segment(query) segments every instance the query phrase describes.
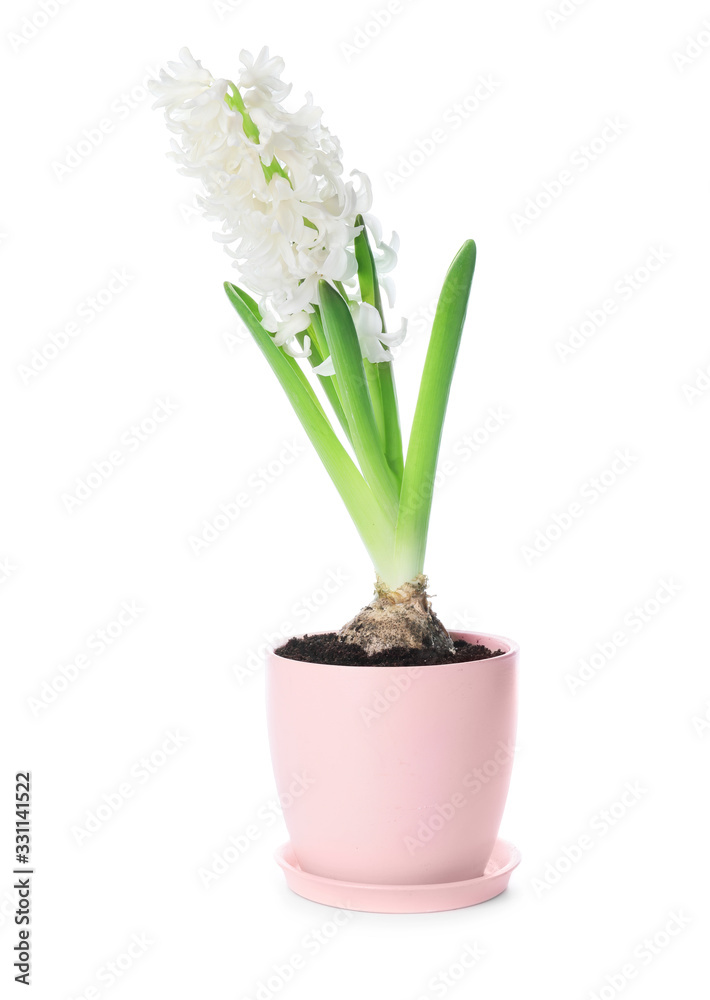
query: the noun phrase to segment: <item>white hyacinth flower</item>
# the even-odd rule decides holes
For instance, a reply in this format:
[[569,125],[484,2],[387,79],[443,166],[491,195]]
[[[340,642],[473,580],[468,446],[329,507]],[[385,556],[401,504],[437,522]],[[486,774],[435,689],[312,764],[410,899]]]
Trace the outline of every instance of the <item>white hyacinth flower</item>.
[[[383,294],[394,305],[392,275],[400,242],[395,232],[386,243],[379,220],[371,213],[372,195],[369,177],[356,169],[345,177],[339,140],[322,124],[322,113],[309,94],[295,111],[283,106],[292,88],[281,79],[285,64],[265,48],[254,58],[249,52],[240,53],[241,69],[235,81],[215,78],[184,48],[150,86],[173,134],[171,155],[182,172],[203,182],[200,200],[205,216],[219,225],[214,238],[223,243],[241,277],[240,283],[224,282],[225,294],[271,369],[343,501],[373,561],[378,580],[376,599],[338,633],[342,640],[360,645],[366,635],[373,644],[368,653],[413,643],[413,618],[429,620],[421,636],[421,648],[453,651],[453,643],[436,616],[421,614],[428,610],[424,556],[444,418],[466,313],[477,253],[474,240],[466,240],[446,273],[428,346],[405,458],[392,355],[406,335],[406,320],[396,332],[386,332]],[[320,523],[318,501],[312,510],[314,531]]]
[[[293,112],[282,106],[292,87],[281,80],[284,62],[264,48],[256,58],[244,50],[240,54],[241,70],[236,82],[215,78],[183,47],[178,62],[171,62],[150,85],[174,135],[171,155],[184,173],[202,180],[205,193],[199,200],[206,217],[222,225],[215,238],[224,243],[244,284],[257,299],[264,326],[291,357],[310,356],[310,338],[306,335],[319,302],[318,283],[322,278],[333,284],[351,281],[357,270],[353,241],[360,230],[355,221],[360,214],[373,238],[375,265],[389,303],[393,304],[394,292],[389,273],[396,264],[398,239],[384,244],[379,222],[370,212],[372,197],[369,177],[358,170],[343,180],[342,152],[338,139],[321,123],[322,113],[308,93],[305,104]],[[392,360],[387,348],[401,341],[404,333],[384,334],[380,314],[367,303],[360,303],[358,287],[347,288],[364,358],[373,362]]]

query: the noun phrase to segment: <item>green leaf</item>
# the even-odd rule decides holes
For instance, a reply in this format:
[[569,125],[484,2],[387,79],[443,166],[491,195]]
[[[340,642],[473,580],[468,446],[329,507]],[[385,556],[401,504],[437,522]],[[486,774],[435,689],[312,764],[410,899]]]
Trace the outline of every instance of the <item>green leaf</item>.
[[[240,297],[248,306],[256,318],[261,322],[262,316],[257,302],[244,290],[232,285],[230,287],[234,288]],[[227,283],[225,283],[226,288]]]
[[363,358],[363,367],[373,410],[374,417],[380,440],[380,446],[383,453],[385,452],[386,434],[385,435],[384,412],[380,380],[376,365]]
[[[386,459],[396,478],[398,485],[401,486],[403,470],[403,458],[402,439],[392,362],[377,363],[369,367],[368,361],[365,366],[378,425],[383,441]],[[382,330],[386,330],[385,320],[375,262],[362,216],[358,215],[355,221],[357,226],[362,226],[361,232],[355,237],[354,246],[358,269],[358,279],[362,300],[378,309],[382,323]],[[377,390],[374,385],[376,379]]]
[[340,396],[351,433],[353,447],[364,477],[377,496],[384,509],[396,519],[399,489],[393,474],[386,461],[369,391],[358,338],[349,307],[340,293],[326,281],[320,280],[319,288],[323,329],[339,385]]
[[[333,410],[348,440],[352,443],[349,426],[343,410],[338,392],[336,378],[326,375],[317,375],[318,379]],[[311,339],[309,362],[312,368],[318,367],[324,359],[315,327],[315,323],[319,321],[314,313],[314,321],[307,332]],[[303,349],[306,332],[297,335],[298,341]]]
[[403,583],[423,571],[424,559],[436,469],[444,421],[454,369],[464,324],[476,260],[476,246],[472,239],[463,245],[448,270],[438,302],[412,426],[403,479],[395,543],[395,565]]
[[224,287],[231,303],[249,330],[278,379],[325,468],[341,496],[378,572],[385,573],[391,553],[394,519],[385,512],[335,433],[311,385],[296,360],[275,345],[271,336],[262,326],[252,308],[253,299],[235,285],[225,281]]
[[362,215],[358,215],[355,220],[355,226],[362,226],[361,232],[354,238],[354,247],[358,270],[358,281],[363,301],[367,302],[376,307],[382,318],[384,327],[384,320],[381,296],[374,257],[370,245]]
[[383,417],[385,432],[385,453],[388,463],[394,474],[400,488],[402,482],[404,462],[401,430],[393,367],[393,362],[382,362],[376,364],[383,410]]

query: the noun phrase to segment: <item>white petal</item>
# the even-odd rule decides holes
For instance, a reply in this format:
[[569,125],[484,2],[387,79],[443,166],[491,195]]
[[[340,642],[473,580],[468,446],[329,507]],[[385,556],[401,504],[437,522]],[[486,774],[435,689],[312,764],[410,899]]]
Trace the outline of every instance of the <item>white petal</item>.
[[394,307],[396,296],[396,288],[393,278],[389,275],[382,276],[378,276],[380,286],[384,291],[386,295],[389,307],[390,308]]
[[371,233],[376,246],[378,246],[382,239],[382,227],[378,218],[369,213],[363,215],[363,219],[367,227]]
[[310,314],[304,312],[300,312],[292,315],[285,321],[278,324],[278,328],[274,337],[274,341],[277,346],[284,346],[292,337],[308,328],[311,322]]
[[283,345],[284,352],[294,358],[308,358],[311,354],[311,341],[310,337],[306,336],[304,338],[303,349],[300,349],[300,346],[295,338]]
[[360,186],[356,193],[356,214],[360,214],[364,215],[369,212],[372,204],[372,191],[370,179],[364,172],[357,170],[352,170],[350,176],[356,176],[360,182]]
[[320,268],[320,273],[326,278],[333,281],[341,279],[351,267],[348,255],[344,249],[340,247],[335,247],[328,255]]
[[357,261],[354,253],[346,250],[346,256],[347,260],[346,267],[340,279],[342,281],[349,281],[357,272]]
[[399,330],[391,332],[381,335],[380,340],[389,348],[395,348],[400,346],[406,338],[408,323],[408,319],[403,317],[401,321],[401,325]]
[[331,355],[319,365],[314,367],[313,370],[316,374],[323,376],[330,376],[335,375],[335,371]]
[[368,303],[356,303],[353,307],[353,313],[355,326],[359,336],[366,337],[379,337],[382,333],[382,321],[378,310],[373,306]]
[[385,274],[394,269],[397,263],[397,254],[394,248],[383,242],[378,244],[378,252],[375,256],[375,263],[378,274]]

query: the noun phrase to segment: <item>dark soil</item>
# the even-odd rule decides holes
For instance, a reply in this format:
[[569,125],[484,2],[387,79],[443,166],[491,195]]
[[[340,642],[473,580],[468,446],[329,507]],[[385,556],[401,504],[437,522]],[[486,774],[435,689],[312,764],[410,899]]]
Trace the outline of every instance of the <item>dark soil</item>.
[[369,657],[359,645],[342,642],[336,632],[291,638],[275,651],[280,656],[300,661],[347,666],[415,666],[467,662],[504,654],[501,648],[493,651],[482,645],[475,645],[462,640],[454,640],[455,653],[447,655],[435,650],[422,649],[416,650],[396,647],[383,654]]

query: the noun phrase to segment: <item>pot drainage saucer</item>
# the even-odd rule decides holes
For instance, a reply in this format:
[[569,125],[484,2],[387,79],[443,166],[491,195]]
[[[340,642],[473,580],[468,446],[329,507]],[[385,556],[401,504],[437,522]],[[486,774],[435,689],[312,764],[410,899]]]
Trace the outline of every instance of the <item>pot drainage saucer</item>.
[[290,843],[283,844],[275,853],[276,861],[283,870],[290,889],[299,895],[313,901],[345,909],[387,913],[417,913],[442,911],[466,907],[486,901],[503,892],[507,886],[512,872],[520,862],[520,851],[508,841],[498,839],[483,875],[477,878],[447,883],[405,885],[401,884],[364,884],[328,878],[307,873],[300,867]]

